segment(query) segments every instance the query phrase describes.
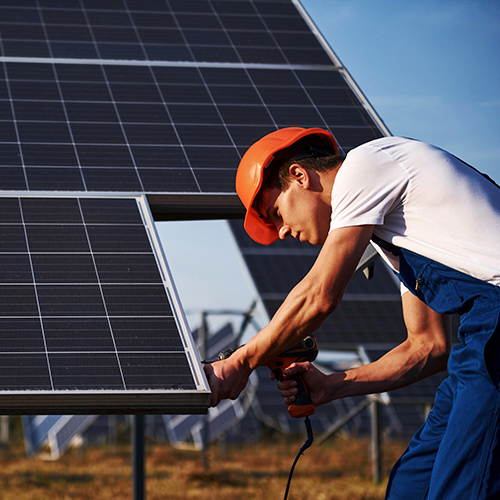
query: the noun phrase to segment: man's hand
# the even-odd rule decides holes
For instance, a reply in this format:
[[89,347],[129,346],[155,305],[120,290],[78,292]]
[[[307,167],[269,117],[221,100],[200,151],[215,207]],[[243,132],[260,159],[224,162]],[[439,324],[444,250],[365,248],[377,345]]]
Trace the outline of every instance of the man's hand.
[[[403,387],[445,369],[450,347],[450,318],[435,312],[407,291],[402,298],[405,323],[408,330],[408,338],[376,361],[343,372],[326,375],[309,363],[291,365],[284,373],[289,376],[299,372],[309,389],[311,398],[316,406],[327,403],[335,399],[385,392]],[[294,381],[289,380],[278,383],[278,387],[286,404],[292,404],[297,392]]]
[[213,362],[204,366],[204,370],[207,377],[212,391],[210,405],[212,407],[216,406],[223,399],[236,399],[244,389],[247,383],[251,372],[242,365],[236,362],[236,357],[231,356],[225,360]]
[[[294,363],[283,372],[285,376],[290,377],[296,374],[301,374],[303,381],[310,391],[309,394],[315,406],[319,406],[328,402],[327,387],[329,383],[327,376],[309,362],[303,363]],[[292,404],[298,391],[296,387],[297,383],[293,380],[283,380],[276,385],[280,391],[281,396],[284,398],[284,402],[288,405]],[[271,379],[276,380],[274,373],[271,373]]]

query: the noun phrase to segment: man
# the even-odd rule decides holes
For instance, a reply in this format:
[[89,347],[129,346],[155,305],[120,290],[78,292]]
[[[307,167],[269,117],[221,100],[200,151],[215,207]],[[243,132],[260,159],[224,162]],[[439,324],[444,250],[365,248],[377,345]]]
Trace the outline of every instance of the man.
[[[310,364],[298,364],[289,368],[288,375],[301,372],[316,406],[337,398],[381,392],[401,387],[447,368],[450,375],[438,389],[433,410],[392,471],[387,491],[387,499],[468,499],[500,498],[500,348],[500,190],[496,184],[449,153],[418,141],[390,137],[376,140],[349,151],[345,159],[338,156],[334,139],[326,130],[293,128],[277,130],[255,143],[240,161],[235,188],[247,209],[245,227],[251,238],[265,245],[291,236],[323,247],[315,263],[303,280],[293,289],[267,326],[228,359],[205,367],[212,389],[212,406],[224,398],[236,398],[243,389],[252,370],[312,332],[335,310],[362,254],[370,240],[387,263],[396,271],[402,283],[402,304],[408,338],[376,362],[341,373],[326,376]],[[459,345],[451,349],[447,314],[460,313]],[[297,390],[292,381],[278,384],[287,405],[293,402]]]

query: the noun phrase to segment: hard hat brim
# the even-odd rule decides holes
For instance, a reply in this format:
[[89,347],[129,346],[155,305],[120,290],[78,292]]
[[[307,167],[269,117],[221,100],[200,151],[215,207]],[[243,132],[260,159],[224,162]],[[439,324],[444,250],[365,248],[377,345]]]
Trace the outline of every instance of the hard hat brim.
[[247,211],[244,224],[244,227],[248,235],[256,242],[263,245],[269,245],[278,240],[279,236],[275,225],[262,219],[253,207],[251,206]]

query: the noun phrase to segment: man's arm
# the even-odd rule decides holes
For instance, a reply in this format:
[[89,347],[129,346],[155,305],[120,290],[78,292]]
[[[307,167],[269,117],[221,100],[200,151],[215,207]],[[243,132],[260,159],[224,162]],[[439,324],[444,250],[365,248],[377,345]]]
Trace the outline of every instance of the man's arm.
[[[293,365],[286,373],[290,375],[302,371],[305,382],[310,386],[312,399],[318,405],[340,398],[383,392],[403,387],[433,374],[445,370],[450,349],[451,337],[450,318],[435,312],[408,291],[402,298],[404,318],[408,333],[406,340],[375,362],[341,373],[337,373],[325,376],[311,365]],[[285,400],[288,405],[293,401],[296,391],[293,380],[277,384]]]
[[205,366],[205,370],[210,379],[212,394],[211,405],[215,406],[222,399],[228,398],[235,399],[245,386],[251,371],[315,331],[340,302],[346,286],[351,278],[362,254],[368,244],[373,231],[372,225],[337,229],[330,232],[314,265],[301,282],[294,287],[268,325],[228,359]]

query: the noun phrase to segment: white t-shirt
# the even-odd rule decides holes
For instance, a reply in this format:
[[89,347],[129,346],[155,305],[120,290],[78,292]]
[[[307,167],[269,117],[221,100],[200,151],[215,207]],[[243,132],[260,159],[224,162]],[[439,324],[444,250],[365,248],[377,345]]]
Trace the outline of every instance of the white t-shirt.
[[[500,286],[500,189],[476,171],[442,149],[418,141],[396,137],[388,137],[369,142],[350,151],[336,176],[332,193],[332,217],[330,230],[348,226],[375,225],[374,234],[384,240],[482,280]],[[393,255],[374,245],[397,272],[399,266]]]

